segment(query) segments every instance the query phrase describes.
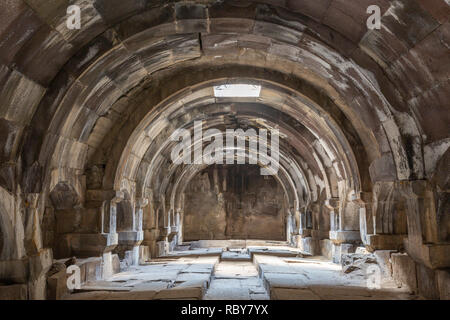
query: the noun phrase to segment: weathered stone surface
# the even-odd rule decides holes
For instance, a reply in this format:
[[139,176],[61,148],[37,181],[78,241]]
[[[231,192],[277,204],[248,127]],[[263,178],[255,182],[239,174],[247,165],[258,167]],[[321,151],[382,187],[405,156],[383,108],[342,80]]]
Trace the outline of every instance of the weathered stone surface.
[[435,300],[440,298],[438,282],[437,276],[435,271],[419,263],[416,266],[417,276],[418,290],[421,295],[428,299],[433,299]]
[[353,3],[343,0],[330,1],[322,21],[327,25],[338,31],[345,36],[355,42],[358,42],[367,31],[365,23],[367,20],[367,8],[371,5],[376,5],[380,7],[380,14],[383,15],[383,14],[389,6],[388,0],[371,1],[373,0],[364,0],[356,5]]
[[47,299],[52,300],[61,300],[64,296],[68,294],[67,279],[67,273],[66,266],[61,263],[59,264],[54,264],[50,270],[47,275],[48,276],[47,281]]
[[14,285],[0,286],[0,300],[25,300],[28,298],[27,289],[27,285],[23,284],[18,284]]
[[391,277],[393,272],[392,267],[391,254],[395,252],[396,251],[388,250],[377,250],[373,252],[373,253],[379,266],[380,266],[383,273],[385,277]]
[[437,270],[436,273],[437,280],[439,291],[441,301],[442,300],[450,300],[450,274],[448,270]]
[[13,283],[26,283],[28,279],[29,275],[29,265],[27,259],[21,260],[14,260],[0,261],[0,281],[8,283],[8,282]]
[[382,24],[386,27],[379,30],[373,30],[367,33],[361,41],[363,49],[369,52],[375,59],[383,63],[389,64],[398,58],[412,46],[428,35],[428,33],[437,27],[437,22],[428,14],[420,9],[415,1],[412,1],[404,4],[399,2],[393,4],[382,18]]
[[372,264],[377,264],[377,261],[375,256],[370,254],[369,255],[347,254],[342,254],[341,259],[341,263],[343,272],[346,273],[350,273],[356,271],[361,271],[365,272],[368,266]]
[[320,242],[321,255],[331,260],[332,258],[332,245],[330,240],[324,239],[326,240],[322,240],[318,241]]
[[[449,1],[435,0],[310,0],[214,1],[80,0],[3,0],[0,8],[0,280],[8,296],[32,299],[63,298],[59,281],[47,273],[53,257],[81,261],[83,281],[114,277],[114,273],[135,272],[139,261],[149,268],[142,279],[125,278],[123,286],[149,282],[138,292],[129,292],[135,299],[155,298],[160,290],[175,291],[174,297],[199,298],[199,283],[189,281],[188,275],[206,282],[224,248],[249,247],[251,238],[284,241],[278,248],[252,248],[249,255],[272,255],[273,259],[254,258],[260,273],[283,274],[284,283],[301,272],[308,254],[323,255],[337,263],[345,263],[358,245],[374,253],[383,272],[392,274],[399,284],[432,299],[448,297],[446,270],[450,267],[449,222],[449,116],[448,107],[449,41]],[[201,120],[205,128],[223,131],[229,128],[279,130],[279,166],[276,176],[264,177],[243,166],[229,165],[231,174],[215,173],[205,164],[173,164],[171,154],[177,142],[170,138],[179,127],[193,134],[195,121]],[[315,261],[326,272],[319,276],[336,285],[329,293],[314,271],[306,289],[282,287],[273,297],[337,298],[406,298],[403,294],[355,289],[346,292],[340,278],[361,279],[356,271],[338,277],[331,266]],[[223,287],[223,279],[217,278],[216,287],[248,299],[269,297],[254,285],[254,274],[247,279],[234,266],[238,278],[231,281],[239,290]],[[258,97],[216,97],[215,85],[250,84],[262,87]],[[239,241],[220,244],[219,249],[201,248],[177,250],[184,240],[235,239]],[[125,298],[125,292],[108,292],[106,283],[96,283],[101,293],[82,292],[80,298]],[[368,5],[378,5],[381,10],[381,29],[368,29]],[[81,10],[81,29],[67,27],[68,5],[78,5]],[[159,256],[182,261],[181,266],[167,264],[166,273],[154,272],[152,261]],[[198,266],[186,257],[192,254],[202,256],[214,255],[216,260],[199,260]],[[259,157],[258,165],[264,167],[261,145],[249,158]],[[224,253],[223,257],[235,259],[240,255]],[[407,252],[407,256],[389,251]]]
[[[184,220],[184,237],[185,241],[205,239],[264,239],[282,240],[286,237],[283,223],[283,207],[278,204],[282,196],[280,187],[274,179],[265,179],[259,175],[260,168],[248,166],[244,168],[228,169],[225,165],[207,169],[191,182],[186,194],[190,197],[186,204]],[[267,225],[271,225],[270,230],[265,229]],[[240,189],[240,197],[235,197]],[[259,195],[255,195],[258,189]],[[243,185],[240,180],[244,181]]]
[[396,253],[391,254],[392,271],[393,277],[396,282],[398,286],[404,286],[408,288],[412,291],[417,291],[417,287],[416,266],[414,262],[407,254]]

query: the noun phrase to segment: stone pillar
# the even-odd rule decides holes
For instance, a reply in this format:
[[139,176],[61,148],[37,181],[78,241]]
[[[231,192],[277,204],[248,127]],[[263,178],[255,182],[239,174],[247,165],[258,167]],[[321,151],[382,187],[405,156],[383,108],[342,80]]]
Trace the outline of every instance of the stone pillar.
[[118,231],[118,245],[117,250],[120,258],[126,260],[126,265],[137,265],[139,262],[139,247],[143,239],[142,220],[142,209],[146,204],[146,200],[138,200],[134,206],[130,201],[124,201],[123,199],[115,204],[120,207],[121,212],[117,213],[121,215],[122,224],[123,223]]
[[114,272],[112,255],[112,251],[117,247],[118,243],[118,236],[116,228],[117,218],[117,203],[123,199],[123,194],[119,192],[116,192],[114,197],[109,201],[105,201],[103,206],[102,215],[102,227],[101,234],[107,239],[106,243],[107,245],[103,251],[102,256],[102,268],[103,278],[107,278],[111,276]]
[[96,190],[88,190],[87,195],[87,207],[59,210],[56,212],[57,230],[57,243],[55,256],[59,259],[74,256],[83,258],[92,257],[101,257],[104,253],[111,252],[118,245],[118,235],[116,231],[116,203],[122,199],[122,194],[119,192]]
[[298,235],[296,235],[296,244],[298,248],[303,249],[303,238],[310,237],[311,235],[311,230],[307,228],[307,212],[308,208],[304,207],[300,210],[299,214],[299,218]]
[[40,212],[45,209],[40,206],[41,194],[35,193],[23,195],[19,192],[15,195],[11,194],[0,186],[0,237],[2,237],[0,251],[0,296],[4,299],[28,299],[37,300],[46,299],[46,274],[53,262],[53,257],[52,250],[43,246],[40,223]]
[[170,209],[169,211],[168,228],[168,235],[169,249],[171,252],[178,243],[179,227],[179,216],[177,222],[177,214],[174,209]]
[[316,255],[320,254],[319,245],[319,240],[317,237],[317,232],[314,232],[314,217],[318,216],[319,206],[317,203],[313,203],[300,214],[300,226],[297,238],[297,247],[307,254]]
[[[372,215],[372,231],[368,227],[364,243],[369,251],[382,250],[400,250],[403,246],[403,241],[407,236],[406,201],[409,195],[403,192],[397,182],[376,182],[373,188],[371,217]],[[363,202],[370,203],[369,194]],[[366,218],[366,223],[370,222]]]
[[183,229],[182,222],[183,212],[181,209],[177,209],[175,216],[175,222],[177,233],[176,238],[177,236],[177,245],[181,244],[183,241]]
[[160,230],[158,227],[158,211],[160,205],[158,201],[150,200],[149,201],[148,205],[143,208],[143,226],[144,238],[142,242],[142,246],[146,246],[149,248],[150,254],[153,258],[154,257],[158,256],[158,249],[157,242],[160,236]]
[[441,227],[440,223],[446,220],[439,216],[437,209],[438,203],[436,197],[436,191],[429,181],[421,180],[414,181],[403,181],[393,182],[382,188],[387,191],[392,184],[390,193],[395,202],[389,208],[394,209],[387,212],[394,216],[394,221],[404,217],[397,215],[403,212],[407,219],[407,237],[403,237],[404,246],[407,254],[391,254],[394,281],[409,282],[413,288],[417,283],[417,290],[419,294],[428,299],[449,299],[448,289],[450,261],[450,246],[445,235],[440,234]]
[[159,233],[159,238],[157,242],[157,255],[158,257],[167,255],[169,253],[170,249],[170,245],[168,240],[170,233],[170,228],[168,227],[161,227]]
[[162,201],[154,201],[156,223],[155,228],[158,230],[154,230],[149,234],[153,237],[152,240],[154,247],[152,253],[153,256],[161,256],[165,255],[169,252],[170,248],[169,241],[169,237],[171,233],[171,230],[168,213],[166,216],[165,207],[165,203],[163,198]]
[[360,199],[360,207],[361,205],[360,214],[360,233],[361,239],[364,245],[368,245],[368,235],[374,234],[374,227],[372,211],[372,193],[362,192]]
[[406,201],[406,209],[408,225],[408,238],[404,241],[407,252],[414,260],[419,262],[431,269],[442,269],[450,267],[450,244],[442,239],[439,233],[439,223],[440,219],[437,215],[435,195],[432,187],[428,181],[422,180],[417,181],[403,182],[399,183],[403,193],[409,195]]
[[286,215],[286,239],[289,245],[290,244],[292,243],[292,227],[293,229],[292,222],[292,215],[290,211],[288,211]]
[[[347,230],[352,228],[352,224],[348,224],[349,220],[346,216],[348,214],[356,214],[356,212],[346,212],[346,210],[354,209],[353,207],[354,203],[351,203],[352,199],[346,199],[345,201],[341,201],[337,198],[333,198],[325,201],[325,205],[330,211],[330,228],[329,237],[332,242],[331,253],[333,262],[340,263],[341,257],[342,254],[351,253],[355,251],[357,243],[361,241],[359,230]],[[359,220],[359,211],[358,213],[358,222]]]

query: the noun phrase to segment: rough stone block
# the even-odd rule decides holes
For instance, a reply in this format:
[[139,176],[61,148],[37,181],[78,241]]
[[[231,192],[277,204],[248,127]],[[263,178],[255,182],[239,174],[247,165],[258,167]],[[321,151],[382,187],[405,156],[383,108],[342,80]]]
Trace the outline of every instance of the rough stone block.
[[139,264],[144,263],[150,260],[151,258],[150,252],[150,248],[147,246],[141,246],[143,245],[139,246]]
[[118,255],[117,254],[113,254],[112,257],[112,272],[113,274],[121,272],[120,271],[120,260]]
[[408,288],[413,292],[417,292],[417,287],[416,266],[414,262],[407,254],[401,253],[391,253],[392,274],[395,281],[399,287],[404,287]]
[[311,255],[315,255],[319,254],[318,241],[319,240],[316,240],[311,237],[308,237],[304,238],[299,238],[298,245],[298,246],[301,251]]
[[[331,240],[335,243],[339,244],[340,243],[357,243],[361,241],[360,235],[360,231],[330,231],[330,240]],[[358,223],[359,225],[359,221],[358,219]]]
[[26,300],[27,298],[27,285],[23,284],[15,284],[17,285],[0,286],[0,300]]
[[403,245],[403,239],[407,237],[407,235],[405,234],[402,234],[398,235],[368,235],[368,241],[367,246],[372,250],[386,250],[393,249],[398,250],[402,249]]
[[198,300],[202,299],[204,291],[203,286],[203,282],[201,282],[201,285],[189,287],[180,286],[176,287],[170,289],[162,290],[156,295],[154,299],[161,300],[170,300],[174,299],[176,300],[180,299],[185,300]]
[[377,250],[373,253],[375,256],[378,264],[381,268],[384,275],[388,277],[392,277],[392,264],[390,259],[391,255],[391,254],[396,251],[388,250]]
[[419,294],[428,299],[433,299],[435,300],[440,298],[438,283],[435,271],[419,263],[416,264],[417,276],[418,290]]
[[64,269],[52,275],[47,278],[47,299],[52,300],[60,300],[68,293],[66,268],[62,268]]
[[344,243],[342,244],[341,245],[341,254],[348,254],[355,253],[357,246],[353,244]]
[[332,260],[332,244],[330,240],[328,239],[323,239],[325,240],[320,240],[320,244],[321,254],[322,255],[328,259]]
[[26,283],[28,279],[29,273],[28,261],[26,258],[22,260],[18,260],[0,261],[0,282],[13,283]]
[[271,299],[278,300],[320,300],[320,297],[317,295],[312,291],[306,288],[305,289],[295,288],[297,289],[285,288],[272,288],[270,292],[270,295]]
[[365,272],[369,265],[373,265],[378,263],[377,262],[375,256],[371,254],[367,255],[360,255],[356,254],[352,253],[354,254],[343,254],[341,255],[341,259],[342,271],[345,273],[350,273],[356,271],[361,271]]
[[47,273],[47,272],[53,264],[53,257],[52,250],[47,248],[46,249],[42,249],[37,255],[30,257],[29,263],[30,273],[30,279],[32,280],[39,279],[43,274]]
[[28,283],[28,298],[32,300],[45,300],[46,298],[47,284],[47,279],[46,274],[43,274],[36,279]]
[[450,270],[437,270],[436,273],[440,297],[441,300],[450,300]]
[[287,0],[286,3],[286,7],[294,12],[299,12],[308,16],[318,21],[322,20],[332,0],[305,1]]

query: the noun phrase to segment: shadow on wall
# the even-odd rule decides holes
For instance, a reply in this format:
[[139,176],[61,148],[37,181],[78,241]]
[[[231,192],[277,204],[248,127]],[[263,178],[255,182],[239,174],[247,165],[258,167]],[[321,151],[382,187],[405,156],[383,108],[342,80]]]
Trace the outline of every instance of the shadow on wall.
[[184,241],[204,240],[243,239],[286,240],[285,225],[285,217],[286,207],[283,189],[273,176],[261,176],[259,165],[214,165],[203,170],[192,180],[185,192]]

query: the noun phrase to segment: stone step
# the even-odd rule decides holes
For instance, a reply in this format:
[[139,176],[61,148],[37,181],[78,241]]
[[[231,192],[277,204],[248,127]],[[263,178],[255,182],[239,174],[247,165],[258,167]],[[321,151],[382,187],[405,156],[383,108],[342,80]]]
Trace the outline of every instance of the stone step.
[[246,252],[226,251],[224,251],[221,255],[221,261],[251,261],[252,259],[250,253]]

